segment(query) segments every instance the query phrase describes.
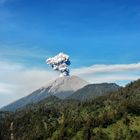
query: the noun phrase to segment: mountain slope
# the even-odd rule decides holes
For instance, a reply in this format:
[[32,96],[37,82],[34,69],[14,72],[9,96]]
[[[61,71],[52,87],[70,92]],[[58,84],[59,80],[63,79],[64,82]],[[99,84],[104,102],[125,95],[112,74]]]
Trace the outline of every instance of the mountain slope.
[[29,104],[36,103],[52,95],[53,95],[61,99],[65,99],[66,98],[72,94],[77,90],[83,87],[88,84],[86,81],[78,77],[74,76],[64,76],[66,77],[61,77],[57,79],[53,82],[44,87],[41,88],[35,91],[27,96],[20,99],[2,108],[1,111],[15,111],[15,110],[23,107]]
[[103,83],[101,84],[91,84],[84,87],[78,90],[70,96],[69,95],[68,99],[74,99],[78,100],[83,101],[96,98],[96,97],[104,95],[110,92],[118,91],[119,88],[121,88],[117,85],[113,83],[107,84],[109,83]]
[[87,139],[94,140],[139,140],[140,138],[140,79],[128,85],[124,88],[120,89],[116,92],[101,96],[91,101],[83,102],[76,102],[72,100],[68,100],[58,101],[55,99],[57,102],[48,106],[45,101],[36,105],[35,107],[22,110],[14,113],[13,116],[9,115],[4,120],[0,121],[0,140],[10,140],[10,135],[11,131],[8,129],[12,121],[14,129],[13,133],[15,140],[21,139],[24,140],[89,140]]

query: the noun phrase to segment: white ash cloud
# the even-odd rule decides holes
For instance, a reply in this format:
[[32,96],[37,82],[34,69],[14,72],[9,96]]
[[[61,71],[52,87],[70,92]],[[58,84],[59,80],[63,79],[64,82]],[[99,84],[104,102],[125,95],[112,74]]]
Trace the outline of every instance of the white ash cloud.
[[68,66],[72,63],[70,63],[70,59],[68,55],[63,53],[59,53],[59,54],[51,58],[49,58],[46,60],[47,64],[52,65],[50,66],[54,69],[53,70],[61,72],[60,73],[60,77],[63,76],[69,76],[69,72],[70,73]]

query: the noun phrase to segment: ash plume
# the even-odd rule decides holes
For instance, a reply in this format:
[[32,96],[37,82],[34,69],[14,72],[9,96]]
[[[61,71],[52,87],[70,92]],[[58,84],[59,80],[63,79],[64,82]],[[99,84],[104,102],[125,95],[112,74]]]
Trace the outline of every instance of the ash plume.
[[47,64],[52,65],[50,66],[54,69],[52,70],[59,71],[61,73],[60,76],[60,77],[65,76],[69,76],[69,72],[70,73],[68,66],[72,63],[70,63],[70,59],[68,55],[63,53],[59,53],[59,54],[51,58],[49,58],[46,60]]

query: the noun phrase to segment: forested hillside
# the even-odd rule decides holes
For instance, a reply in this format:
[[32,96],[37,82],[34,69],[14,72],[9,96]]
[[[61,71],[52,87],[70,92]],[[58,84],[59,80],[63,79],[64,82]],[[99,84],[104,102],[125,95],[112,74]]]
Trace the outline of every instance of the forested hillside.
[[[13,133],[14,140],[139,140],[140,138],[140,80],[133,82],[128,85],[124,88],[119,89],[119,91],[105,95],[89,101],[84,102],[80,102],[76,100],[61,100],[53,96],[37,104],[32,105],[28,105],[25,109],[18,111],[12,114],[7,112],[6,114],[2,113],[0,116],[0,140],[10,140],[10,135]],[[9,129],[11,124],[12,124],[13,129]]]

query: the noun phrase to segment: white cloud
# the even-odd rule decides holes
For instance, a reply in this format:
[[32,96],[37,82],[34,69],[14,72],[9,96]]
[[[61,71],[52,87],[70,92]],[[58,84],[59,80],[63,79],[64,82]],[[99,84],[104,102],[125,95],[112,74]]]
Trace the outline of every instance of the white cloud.
[[140,72],[139,74],[140,68],[140,63],[137,63],[133,64],[122,64],[106,65],[100,64],[102,65],[95,65],[88,67],[83,67],[71,70],[74,75],[77,75],[87,80],[88,82],[95,83],[110,82],[108,83],[114,82],[119,84],[123,86],[129,82],[132,81],[136,80],[140,78]]
[[[6,102],[2,105],[6,105],[8,103],[13,101],[13,96],[15,100],[24,96],[41,87],[46,85],[50,82],[54,80],[57,76],[53,71],[39,69],[33,68],[27,68],[21,64],[8,62],[0,62],[0,103],[3,102],[3,96],[6,96],[7,94],[7,101],[9,102]],[[0,105],[1,107],[1,103]]]
[[73,73],[80,75],[87,75],[91,74],[95,73],[93,74],[99,73],[103,73],[118,72],[124,72],[128,71],[126,72],[131,71],[129,72],[134,71],[139,71],[140,69],[140,63],[136,63],[134,64],[122,64],[106,65],[92,65],[94,66],[80,68],[73,70]]
[[19,94],[19,96],[21,96],[27,94],[26,92],[30,92],[40,87],[41,86],[45,85],[51,81],[52,80],[56,78],[57,76],[53,71],[45,70],[33,68],[29,68],[17,63],[18,64],[5,62],[0,62],[0,80],[1,78],[0,82],[7,83],[7,85],[15,85],[17,87],[15,93],[15,94]]
[[0,83],[0,94],[2,95],[3,94],[7,94],[8,95],[13,94],[13,91],[16,87],[13,85],[2,83]]

